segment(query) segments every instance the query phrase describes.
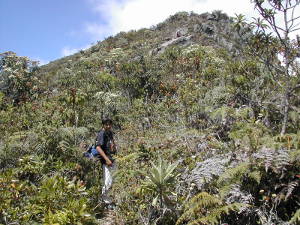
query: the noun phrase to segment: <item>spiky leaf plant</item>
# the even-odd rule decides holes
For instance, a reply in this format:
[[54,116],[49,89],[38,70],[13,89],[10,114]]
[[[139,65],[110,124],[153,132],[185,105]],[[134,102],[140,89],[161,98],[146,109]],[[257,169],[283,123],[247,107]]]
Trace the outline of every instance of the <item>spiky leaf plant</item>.
[[174,185],[176,178],[179,175],[173,170],[175,170],[178,164],[178,163],[169,164],[165,161],[161,160],[160,159],[158,165],[156,165],[152,163],[152,168],[150,171],[149,175],[146,176],[146,181],[142,184],[141,189],[141,193],[146,193],[153,194],[154,198],[152,204],[156,205],[159,200],[160,203],[160,207],[166,206],[170,204],[171,200],[170,201],[169,195],[172,194],[171,189]]

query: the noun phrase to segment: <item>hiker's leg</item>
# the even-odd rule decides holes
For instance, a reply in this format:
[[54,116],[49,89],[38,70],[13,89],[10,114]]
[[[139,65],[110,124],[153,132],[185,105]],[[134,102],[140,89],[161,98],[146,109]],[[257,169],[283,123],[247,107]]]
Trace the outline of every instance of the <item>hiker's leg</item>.
[[109,168],[107,165],[103,164],[102,166],[103,172],[103,183],[102,194],[105,194],[107,192],[111,185],[111,178]]
[[110,201],[108,195],[109,189],[111,188],[112,184],[112,178],[111,167],[108,166],[103,164],[102,169],[103,167],[103,174],[104,184],[102,190],[102,197],[104,202],[109,203],[110,203]]

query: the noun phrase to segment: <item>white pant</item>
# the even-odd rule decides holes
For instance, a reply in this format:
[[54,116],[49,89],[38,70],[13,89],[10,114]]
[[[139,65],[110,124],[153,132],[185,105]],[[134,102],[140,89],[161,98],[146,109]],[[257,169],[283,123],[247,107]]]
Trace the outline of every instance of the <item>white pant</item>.
[[102,165],[103,178],[104,182],[102,189],[102,197],[104,202],[106,203],[110,203],[109,196],[108,198],[108,193],[111,187],[112,187],[113,179],[113,173],[115,169],[115,164],[114,162],[112,166],[108,166],[105,164]]

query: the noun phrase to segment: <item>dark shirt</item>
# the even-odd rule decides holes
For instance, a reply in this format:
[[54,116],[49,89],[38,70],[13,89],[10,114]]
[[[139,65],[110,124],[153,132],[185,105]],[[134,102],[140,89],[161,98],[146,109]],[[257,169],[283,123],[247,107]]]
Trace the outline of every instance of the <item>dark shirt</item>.
[[[96,146],[100,146],[101,148],[109,159],[112,161],[113,161],[111,149],[111,144],[113,140],[113,132],[111,131],[100,130],[100,131],[97,136],[96,145]],[[101,162],[104,163],[105,163],[105,160],[101,158]]]

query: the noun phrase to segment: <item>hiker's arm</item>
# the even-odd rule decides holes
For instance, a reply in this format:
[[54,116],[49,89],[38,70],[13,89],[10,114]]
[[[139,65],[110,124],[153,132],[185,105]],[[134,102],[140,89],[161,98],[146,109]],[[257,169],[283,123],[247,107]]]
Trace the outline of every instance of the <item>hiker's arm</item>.
[[107,165],[109,166],[113,165],[112,164],[111,160],[107,157],[105,153],[100,146],[97,146],[96,148],[99,153],[103,158],[106,162]]

